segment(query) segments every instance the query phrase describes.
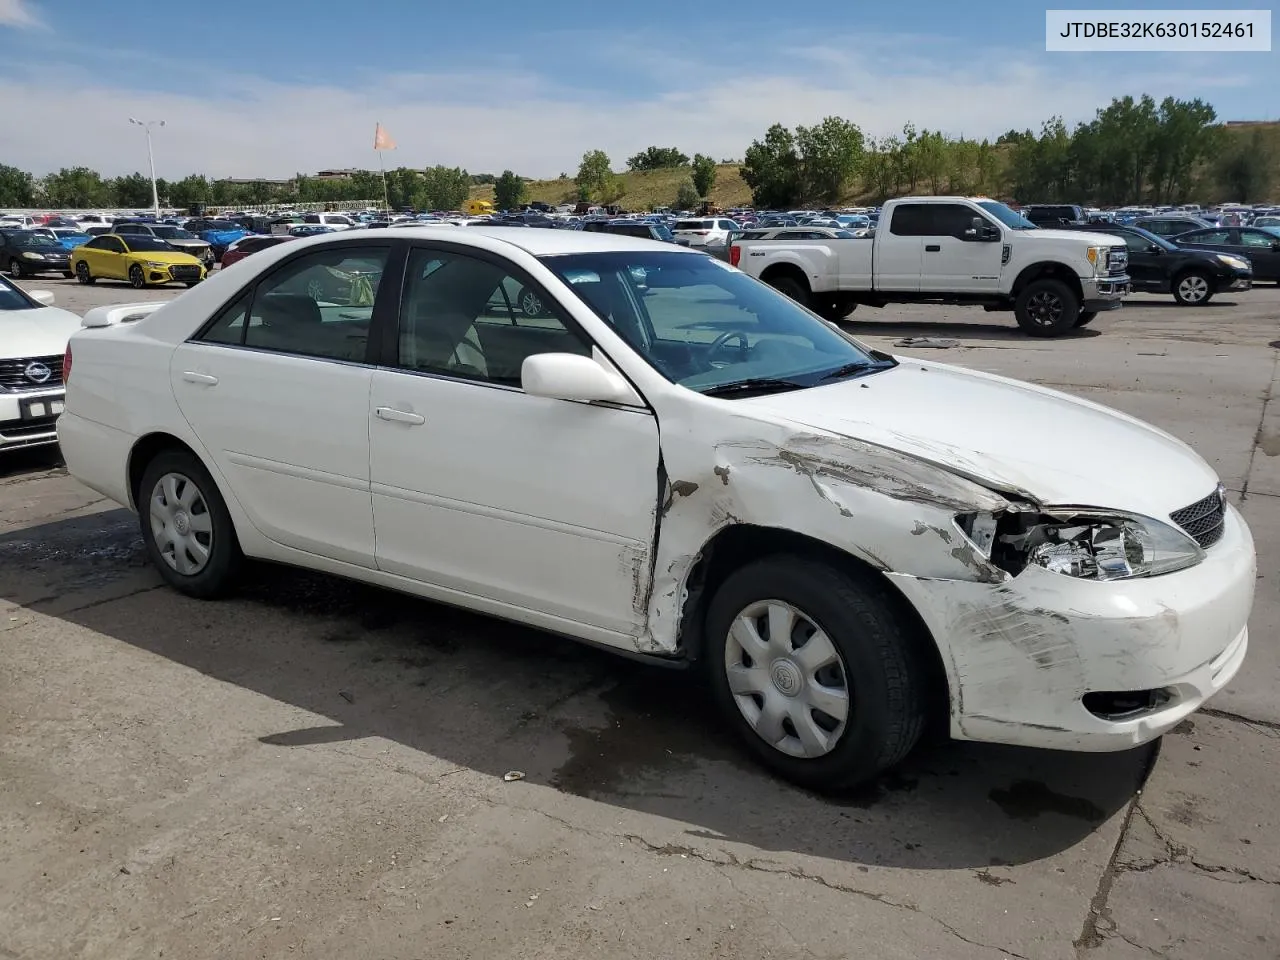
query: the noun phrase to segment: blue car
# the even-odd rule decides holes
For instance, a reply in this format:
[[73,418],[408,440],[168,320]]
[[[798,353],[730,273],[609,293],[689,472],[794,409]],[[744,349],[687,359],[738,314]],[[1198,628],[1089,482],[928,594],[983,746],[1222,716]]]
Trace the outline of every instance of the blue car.
[[210,245],[215,259],[220,262],[223,254],[232,243],[251,234],[241,225],[230,220],[206,219],[189,219],[182,227]]
[[58,242],[67,250],[71,250],[85,243],[91,239],[90,235],[79,230],[66,228],[49,228]]

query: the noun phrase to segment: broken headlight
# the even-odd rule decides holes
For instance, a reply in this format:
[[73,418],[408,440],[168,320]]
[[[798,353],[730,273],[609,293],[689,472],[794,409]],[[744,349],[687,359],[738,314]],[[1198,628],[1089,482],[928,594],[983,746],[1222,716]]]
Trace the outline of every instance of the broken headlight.
[[1061,514],[1011,511],[997,515],[983,512],[957,516],[958,527],[995,565],[1016,576],[1029,565],[1080,579],[1108,581],[1160,575],[1193,566],[1204,558],[1203,550],[1188,536],[1169,524],[1147,517],[1098,511],[1085,513],[1064,510]]

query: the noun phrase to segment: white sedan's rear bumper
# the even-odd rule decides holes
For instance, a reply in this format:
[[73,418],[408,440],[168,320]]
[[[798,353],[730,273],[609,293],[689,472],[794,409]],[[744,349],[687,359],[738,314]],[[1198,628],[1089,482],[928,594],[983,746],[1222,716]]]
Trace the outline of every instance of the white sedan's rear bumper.
[[[1080,580],[1033,567],[1002,584],[921,579],[899,574],[888,575],[919,612],[940,647],[951,687],[951,729],[956,738],[1079,751],[1119,751],[1160,737],[1228,683],[1243,663],[1248,645],[1247,621],[1252,605],[1256,572],[1253,537],[1239,512],[1228,505],[1222,539],[1208,549],[1206,559],[1194,567],[1164,576],[1106,583]],[[1085,694],[1130,693],[1158,691],[1150,708],[1115,719],[1087,709]]]

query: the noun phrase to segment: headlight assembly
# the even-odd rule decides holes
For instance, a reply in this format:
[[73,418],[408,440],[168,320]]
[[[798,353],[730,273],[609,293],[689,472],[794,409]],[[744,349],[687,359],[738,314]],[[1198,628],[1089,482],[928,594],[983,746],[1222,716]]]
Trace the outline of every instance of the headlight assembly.
[[1202,550],[1189,536],[1169,524],[1147,517],[1107,511],[1084,511],[1074,508],[1056,512],[1009,512],[1001,514],[976,513],[957,516],[957,526],[997,566],[1016,576],[1029,566],[1037,566],[1054,573],[1085,580],[1110,581],[1156,576],[1193,566],[1205,558]]
[[167,269],[169,265],[168,263],[148,261],[146,264],[149,268],[156,269]]
[[36,252],[27,251],[22,253],[22,258],[33,260],[41,260],[45,259],[44,255]]
[[1219,254],[1218,258],[1220,262],[1235,269],[1242,270],[1247,270],[1251,268],[1250,263],[1241,258],[1229,255]]
[[1108,259],[1110,248],[1109,246],[1092,246],[1087,249],[1086,256],[1088,260],[1093,266],[1093,271],[1095,276],[1105,275],[1109,270]]

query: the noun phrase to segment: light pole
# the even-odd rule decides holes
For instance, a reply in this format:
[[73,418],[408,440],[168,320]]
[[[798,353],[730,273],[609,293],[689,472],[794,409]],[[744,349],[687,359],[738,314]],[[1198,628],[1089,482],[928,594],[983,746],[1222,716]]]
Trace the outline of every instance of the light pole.
[[130,116],[129,123],[144,127],[146,136],[151,179],[153,212],[157,220],[159,219],[159,207],[157,185],[151,135],[151,128],[154,123],[161,127],[165,126],[165,120],[159,120],[143,121]]

